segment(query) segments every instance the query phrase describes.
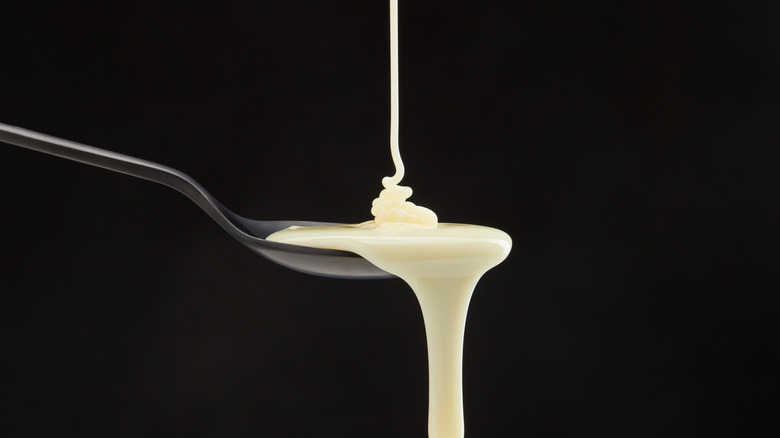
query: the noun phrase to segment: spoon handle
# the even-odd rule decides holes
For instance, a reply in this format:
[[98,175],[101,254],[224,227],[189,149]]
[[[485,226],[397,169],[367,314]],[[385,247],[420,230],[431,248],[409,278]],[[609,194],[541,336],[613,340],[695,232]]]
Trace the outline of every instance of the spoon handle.
[[163,173],[176,173],[176,170],[153,162],[59,138],[18,127],[0,123],[0,141],[29,149],[96,166],[165,184]]
[[0,123],[0,141],[33,150],[126,174],[166,185],[179,191],[191,199],[216,221],[226,229],[234,228],[226,217],[235,216],[213,198],[199,183],[181,171],[150,161],[99,148],[86,145],[18,127]]

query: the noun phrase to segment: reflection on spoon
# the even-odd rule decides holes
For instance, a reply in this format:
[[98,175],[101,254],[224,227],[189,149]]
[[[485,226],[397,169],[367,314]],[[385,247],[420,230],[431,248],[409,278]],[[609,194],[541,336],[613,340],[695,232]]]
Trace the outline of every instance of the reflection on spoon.
[[0,123],[0,141],[7,143],[130,175],[160,183],[178,190],[197,204],[228,233],[250,249],[276,263],[299,272],[328,277],[352,279],[376,279],[394,277],[356,254],[350,252],[312,248],[264,240],[268,235],[292,226],[332,225],[331,223],[304,221],[259,221],[243,218],[223,206],[196,181],[181,171],[153,162],[43,134],[21,128]]

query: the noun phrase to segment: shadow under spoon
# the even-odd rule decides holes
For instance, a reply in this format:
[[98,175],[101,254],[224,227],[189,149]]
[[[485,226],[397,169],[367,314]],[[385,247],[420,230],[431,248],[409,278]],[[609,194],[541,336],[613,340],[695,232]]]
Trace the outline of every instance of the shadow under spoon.
[[0,141],[7,143],[160,183],[178,190],[197,204],[230,235],[255,252],[278,264],[303,273],[321,276],[351,279],[371,279],[390,278],[394,276],[378,268],[363,258],[351,252],[313,248],[268,241],[264,239],[272,233],[295,225],[304,226],[333,225],[331,223],[304,221],[260,221],[243,218],[223,206],[196,181],[181,171],[153,162],[47,135],[22,128],[0,123]]

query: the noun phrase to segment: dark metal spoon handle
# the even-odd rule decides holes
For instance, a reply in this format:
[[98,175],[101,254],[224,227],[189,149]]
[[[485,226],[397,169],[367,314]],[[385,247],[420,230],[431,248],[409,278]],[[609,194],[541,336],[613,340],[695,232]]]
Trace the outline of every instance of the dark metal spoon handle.
[[64,158],[130,175],[162,184],[176,189],[191,199],[225,229],[231,231],[235,229],[236,221],[232,220],[235,215],[223,206],[196,181],[182,172],[161,164],[111,151],[90,146],[44,134],[18,127],[0,123],[0,141]]
[[254,251],[279,264],[309,274],[340,278],[362,278],[369,279],[394,277],[356,254],[343,251],[313,248],[264,240],[271,233],[294,225],[305,226],[328,225],[328,223],[304,221],[259,221],[246,219],[232,212],[223,206],[192,178],[180,171],[157,163],[51,136],[22,128],[0,123],[0,141],[99,167],[153,181],[176,189],[191,199],[231,235]]

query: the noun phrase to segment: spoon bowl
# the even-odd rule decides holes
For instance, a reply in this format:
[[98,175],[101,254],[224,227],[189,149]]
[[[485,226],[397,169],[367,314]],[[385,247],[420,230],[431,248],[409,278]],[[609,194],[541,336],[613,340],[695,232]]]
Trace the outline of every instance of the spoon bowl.
[[192,200],[233,237],[253,251],[278,264],[303,273],[327,277],[353,279],[371,279],[390,278],[395,276],[380,269],[358,255],[350,252],[312,248],[269,241],[265,238],[274,232],[293,226],[308,226],[331,225],[334,223],[284,220],[280,221],[260,221],[247,219],[232,212],[221,204],[196,181],[181,171],[153,162],[51,136],[22,128],[0,123],[0,141],[10,144],[149,180],[174,188]]

